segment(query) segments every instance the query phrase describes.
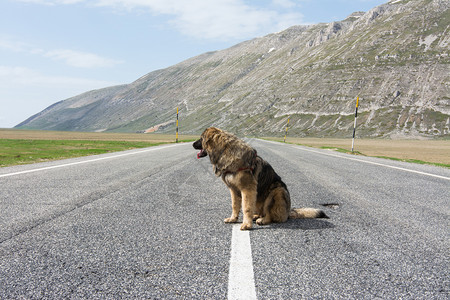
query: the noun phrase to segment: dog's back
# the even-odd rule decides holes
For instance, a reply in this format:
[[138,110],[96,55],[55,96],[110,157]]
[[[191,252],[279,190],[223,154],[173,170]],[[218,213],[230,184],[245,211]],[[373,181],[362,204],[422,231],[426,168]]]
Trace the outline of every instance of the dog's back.
[[258,178],[256,207],[258,216],[256,222],[260,225],[268,224],[272,222],[284,222],[289,218],[320,218],[327,217],[323,211],[319,209],[309,208],[305,208],[291,209],[291,201],[289,192],[286,185],[268,162],[258,156],[257,163],[257,168],[254,175]]

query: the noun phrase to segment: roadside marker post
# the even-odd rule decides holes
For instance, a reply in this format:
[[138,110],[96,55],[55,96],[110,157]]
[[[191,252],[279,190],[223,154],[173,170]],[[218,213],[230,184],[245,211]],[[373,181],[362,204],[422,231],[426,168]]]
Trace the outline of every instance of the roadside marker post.
[[289,123],[290,119],[288,117],[286,128],[284,139],[284,144],[286,141],[288,131]]
[[351,150],[353,154],[354,151],[354,144],[356,128],[357,116],[359,101],[359,96],[357,97],[355,113],[354,125],[353,132],[352,145]]
[[179,117],[179,109],[177,106],[177,111],[176,126],[176,143],[178,143],[178,131],[179,119],[178,115]]

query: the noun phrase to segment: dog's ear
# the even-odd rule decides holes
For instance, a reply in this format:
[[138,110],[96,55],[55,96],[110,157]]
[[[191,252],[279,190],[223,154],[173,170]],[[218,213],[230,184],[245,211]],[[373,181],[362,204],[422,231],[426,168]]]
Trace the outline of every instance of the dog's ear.
[[205,129],[201,136],[203,149],[207,149],[210,150],[214,148],[214,145],[217,141],[218,135],[220,134],[221,130],[217,128],[213,127],[208,127],[210,128]]

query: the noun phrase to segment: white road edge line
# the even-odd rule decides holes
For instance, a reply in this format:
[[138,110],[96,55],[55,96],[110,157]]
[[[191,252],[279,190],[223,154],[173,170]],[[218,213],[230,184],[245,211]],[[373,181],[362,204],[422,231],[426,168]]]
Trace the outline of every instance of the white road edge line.
[[228,286],[228,300],[244,299],[249,300],[257,299],[256,295],[251,248],[249,231],[241,231],[240,228],[241,224],[234,224],[232,229],[231,252]]
[[125,153],[110,156],[75,162],[52,166],[34,169],[4,174],[0,174],[0,178],[30,173],[36,172],[53,169],[65,167],[82,164],[100,161],[105,160],[112,159],[125,156],[140,154],[148,152],[167,148],[177,146],[183,144],[170,144],[172,145],[160,146],[155,146],[144,150]]
[[[288,144],[293,148],[298,149],[304,151],[311,152],[324,155],[329,156],[346,159],[348,160],[352,160],[364,163],[381,166],[394,169],[405,171],[418,174],[429,176],[446,180],[450,180],[450,177],[447,177],[439,175],[423,172],[409,169],[400,167],[393,166],[385,164],[374,162],[364,160],[356,158],[338,155],[331,153],[327,153],[310,149],[308,149],[304,147],[296,145],[292,145]],[[263,140],[266,142],[280,144],[280,143],[269,141]]]

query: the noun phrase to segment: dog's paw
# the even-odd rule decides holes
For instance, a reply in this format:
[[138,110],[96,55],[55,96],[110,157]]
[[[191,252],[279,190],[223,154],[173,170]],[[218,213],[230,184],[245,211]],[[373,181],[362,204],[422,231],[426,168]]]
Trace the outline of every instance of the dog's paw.
[[252,223],[243,223],[240,228],[240,230],[250,230],[252,227]]
[[267,224],[264,219],[265,218],[260,218],[256,219],[256,224],[260,225],[264,225]]
[[237,217],[232,217],[224,219],[224,222],[227,223],[237,223],[238,219]]

